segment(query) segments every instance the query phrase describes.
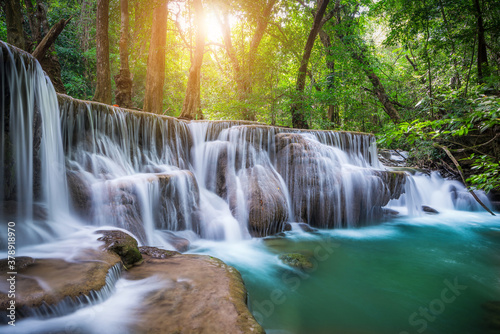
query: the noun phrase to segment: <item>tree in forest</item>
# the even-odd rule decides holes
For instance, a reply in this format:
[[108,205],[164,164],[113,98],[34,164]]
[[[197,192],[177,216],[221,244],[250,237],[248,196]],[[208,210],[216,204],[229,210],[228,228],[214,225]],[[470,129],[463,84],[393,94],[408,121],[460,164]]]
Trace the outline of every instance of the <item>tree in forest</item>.
[[477,22],[477,41],[478,45],[477,62],[477,67],[478,79],[480,83],[484,83],[484,78],[489,76],[488,61],[487,48],[485,38],[485,29],[483,21],[483,16],[479,0],[473,0],[475,14]]
[[[358,4],[356,4],[353,10],[349,13],[345,13],[344,18],[344,24],[340,29],[336,29],[337,35],[347,48],[352,58],[358,62],[362,71],[363,71],[371,83],[373,88],[370,92],[379,100],[387,114],[394,123],[398,123],[401,121],[401,117],[395,105],[396,104],[389,96],[386,91],[384,86],[379,77],[374,70],[374,64],[368,49],[364,41],[360,37],[353,33],[355,21],[354,19],[357,12]],[[346,35],[347,31],[350,35]]]
[[109,19],[109,0],[98,0],[97,4],[96,29],[96,88],[93,100],[111,105],[112,100],[111,89],[111,79],[109,59],[109,39],[108,35]]
[[[331,39],[328,33],[327,33],[322,29],[319,31],[320,39],[325,49],[326,56],[325,59],[327,69],[329,70],[327,78],[327,87],[329,95],[335,94],[334,89],[335,65],[335,59],[332,50],[332,44]],[[329,104],[328,109],[328,120],[335,126],[340,126],[340,118],[338,106],[334,104]]]
[[25,1],[26,11],[26,15],[29,25],[30,35],[23,30],[24,15],[23,10],[19,0],[8,0],[2,3],[2,8],[5,13],[7,29],[7,38],[8,42],[28,52],[33,52],[33,56],[38,60],[40,64],[51,80],[57,92],[62,93],[66,93],[61,77],[61,68],[54,44],[55,40],[70,20],[71,18],[66,20],[62,19],[51,28],[49,25],[47,14],[48,10],[47,4],[41,0],[37,0],[34,5],[32,1]]
[[132,107],[132,81],[129,66],[128,40],[129,30],[129,17],[128,0],[120,0],[121,21],[120,30],[120,39],[119,43],[120,59],[120,67],[119,74],[115,75],[116,89],[116,94],[115,99],[117,104],[122,107],[127,108]]
[[168,0],[158,0],[154,2],[153,19],[149,51],[147,66],[146,89],[143,109],[148,112],[160,114],[163,113],[163,91],[165,76],[165,59],[166,37],[166,30],[168,10]]
[[[237,87],[238,99],[244,106],[242,112],[242,118],[246,120],[256,120],[255,111],[250,109],[247,104],[247,100],[252,92],[253,80],[253,74],[255,70],[255,63],[259,47],[270,20],[272,12],[277,0],[265,0],[261,9],[258,5],[255,17],[256,23],[248,51],[244,50],[237,50],[233,42],[231,34],[231,29],[229,19],[229,9],[227,5],[222,4],[222,15],[217,16],[221,25],[225,49],[233,70],[234,78]],[[238,54],[243,54],[242,58],[238,60]],[[253,5],[256,3],[250,3]]]
[[24,50],[27,50],[27,48],[23,26],[23,21],[24,21],[19,0],[6,0],[2,2],[2,8],[6,16],[7,34],[7,42],[11,44]]
[[201,74],[201,70],[205,46],[206,29],[205,24],[205,18],[202,0],[193,0],[193,4],[195,12],[196,40],[194,55],[191,61],[191,66],[187,83],[185,98],[180,116],[182,118],[191,119],[203,119],[203,114],[201,108],[200,86]]
[[[304,91],[308,65],[314,43],[317,36],[322,25],[322,21],[328,5],[329,0],[318,0],[318,7],[314,16],[314,20],[305,45],[301,62],[298,72],[295,89],[298,95],[301,96]],[[299,96],[298,100],[299,101],[294,102],[291,107],[292,123],[294,128],[308,129],[309,127],[303,111],[304,107]]]

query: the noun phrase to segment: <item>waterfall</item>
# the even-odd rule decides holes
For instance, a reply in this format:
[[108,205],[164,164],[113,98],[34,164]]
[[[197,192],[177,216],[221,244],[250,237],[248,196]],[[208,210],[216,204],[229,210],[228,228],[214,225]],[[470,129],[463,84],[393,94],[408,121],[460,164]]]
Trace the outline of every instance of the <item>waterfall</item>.
[[[45,75],[40,66],[29,54],[17,49],[12,49],[0,40],[0,73],[2,73],[0,81],[0,107],[2,123],[0,149],[0,197],[3,202],[0,211],[2,217],[24,221],[26,225],[23,239],[19,242],[28,244],[35,241],[46,239],[47,234],[63,235],[70,229],[72,224],[68,222],[69,212],[68,194],[65,173],[65,162],[60,129],[60,116],[56,93],[49,79]],[[2,238],[0,245],[4,243],[7,238]],[[43,221],[50,221],[50,224],[43,224]],[[6,231],[2,230],[2,237]]]
[[[171,247],[172,231],[189,239],[238,240],[281,232],[287,222],[304,222],[319,228],[356,227],[377,222],[384,214],[383,206],[406,205],[408,214],[419,214],[423,200],[446,200],[445,207],[471,209],[475,208],[458,183],[451,184],[432,177],[427,179],[385,169],[378,160],[374,135],[334,131],[300,130],[242,121],[182,121],[170,117],[123,109],[89,101],[82,101],[63,95],[57,95],[37,62],[27,54],[1,43],[0,66],[2,73],[0,81],[2,119],[0,180],[3,204],[0,209],[10,214],[14,204],[16,211],[12,216],[26,226],[27,243],[45,242],[68,231],[90,225],[95,227],[110,226],[128,230],[144,245]],[[449,195],[443,197],[432,190],[437,185]]]

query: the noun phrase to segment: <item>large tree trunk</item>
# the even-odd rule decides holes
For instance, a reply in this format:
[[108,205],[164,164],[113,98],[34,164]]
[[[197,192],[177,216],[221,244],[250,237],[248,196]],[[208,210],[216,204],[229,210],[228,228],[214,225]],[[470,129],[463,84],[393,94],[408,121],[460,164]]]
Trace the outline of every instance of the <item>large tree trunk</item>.
[[119,46],[120,54],[120,70],[119,74],[115,76],[116,88],[116,104],[122,107],[127,108],[133,107],[131,99],[132,95],[132,81],[129,66],[128,44],[129,26],[129,19],[128,0],[121,0],[121,22]]
[[161,114],[163,110],[163,91],[165,75],[165,56],[167,19],[168,9],[168,0],[158,0],[155,4],[153,15],[152,31],[149,49],[146,82],[146,89],[144,105],[144,111]]
[[108,37],[109,13],[109,0],[98,0],[96,21],[97,25],[96,30],[96,82],[97,80],[96,88],[93,100],[111,105],[112,100],[111,91],[111,82],[109,58],[109,41]]
[[[296,91],[300,96],[304,91],[308,64],[314,43],[322,24],[322,20],[329,2],[329,0],[318,0],[318,9],[315,14],[312,28],[307,39],[298,73],[296,84]],[[299,96],[299,101],[292,104],[291,111],[293,127],[305,129],[309,128],[303,110],[303,105],[301,102],[301,97]]]
[[4,10],[6,15],[7,35],[7,43],[11,44],[24,50],[28,50],[27,49],[26,41],[22,24],[24,20],[23,17],[19,0],[5,0],[3,3]]
[[477,63],[478,79],[480,83],[484,83],[484,77],[489,76],[488,66],[487,51],[485,37],[485,31],[483,22],[483,18],[479,0],[473,0],[477,22],[478,51],[477,58]]
[[188,119],[203,119],[203,114],[201,108],[200,86],[201,76],[201,68],[203,60],[206,32],[204,25],[205,18],[203,6],[201,0],[193,0],[193,2],[195,13],[196,35],[196,45],[194,55],[192,61],[187,84],[186,93],[180,117]]

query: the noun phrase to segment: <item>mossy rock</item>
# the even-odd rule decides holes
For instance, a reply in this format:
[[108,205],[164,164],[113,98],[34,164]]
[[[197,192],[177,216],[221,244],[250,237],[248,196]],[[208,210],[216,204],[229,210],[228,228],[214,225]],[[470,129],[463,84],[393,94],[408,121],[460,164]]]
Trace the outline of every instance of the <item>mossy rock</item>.
[[141,261],[142,261],[142,255],[139,250],[137,240],[131,236],[124,232],[116,230],[100,230],[95,232],[104,235],[97,239],[105,242],[104,248],[109,251],[113,252],[120,256],[125,267],[128,268]]
[[302,254],[298,253],[287,253],[279,256],[279,259],[285,264],[292,267],[302,269],[311,269],[313,266],[312,262],[308,259],[308,257]]

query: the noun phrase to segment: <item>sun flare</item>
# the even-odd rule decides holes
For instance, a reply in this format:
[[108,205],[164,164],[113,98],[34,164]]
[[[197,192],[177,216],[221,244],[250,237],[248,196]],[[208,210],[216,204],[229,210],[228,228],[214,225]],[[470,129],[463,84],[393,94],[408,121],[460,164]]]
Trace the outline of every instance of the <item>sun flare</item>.
[[222,41],[223,36],[221,26],[218,21],[217,17],[212,13],[210,13],[206,16],[205,23],[205,27],[207,36],[207,40],[213,42],[218,42]]

